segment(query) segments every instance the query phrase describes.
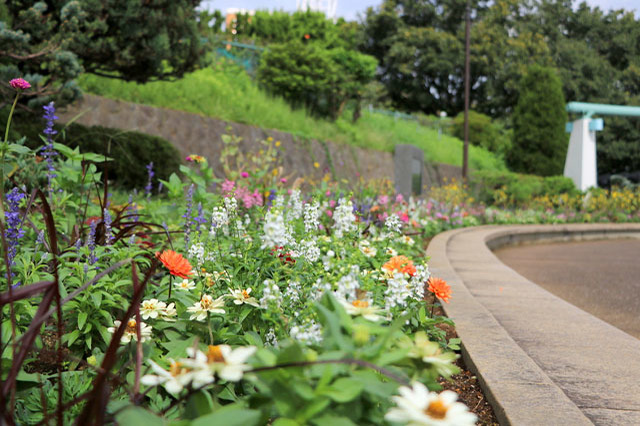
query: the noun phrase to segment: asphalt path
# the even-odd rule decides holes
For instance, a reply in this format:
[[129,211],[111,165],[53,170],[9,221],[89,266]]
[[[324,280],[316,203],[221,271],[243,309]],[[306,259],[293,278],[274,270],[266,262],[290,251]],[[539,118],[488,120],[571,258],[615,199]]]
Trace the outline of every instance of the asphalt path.
[[523,276],[561,298],[635,337],[640,339],[640,240],[622,239],[598,241],[539,244],[527,245],[499,249],[493,252],[501,261]]

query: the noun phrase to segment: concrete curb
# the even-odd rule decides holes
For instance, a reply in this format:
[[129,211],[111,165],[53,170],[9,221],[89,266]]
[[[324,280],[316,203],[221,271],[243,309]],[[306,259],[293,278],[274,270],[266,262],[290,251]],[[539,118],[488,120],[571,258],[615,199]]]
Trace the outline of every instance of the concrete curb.
[[489,249],[511,244],[524,244],[539,241],[556,241],[640,237],[640,224],[599,224],[595,225],[553,225],[487,226],[454,230],[437,235],[430,243],[427,252],[431,257],[429,264],[433,275],[445,279],[452,286],[453,296],[451,303],[444,306],[447,315],[455,321],[457,331],[462,340],[462,353],[467,366],[476,374],[501,424],[529,425],[640,424],[640,341],[557,297],[521,276],[498,260]]

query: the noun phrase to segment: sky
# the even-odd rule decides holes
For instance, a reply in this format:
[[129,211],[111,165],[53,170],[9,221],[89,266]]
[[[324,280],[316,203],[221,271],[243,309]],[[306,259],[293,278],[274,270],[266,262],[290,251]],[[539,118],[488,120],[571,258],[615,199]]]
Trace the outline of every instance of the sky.
[[[202,0],[201,8],[218,9],[224,12],[228,8],[241,8],[259,10],[261,9],[294,11],[296,7],[296,0]],[[357,19],[359,14],[363,15],[367,7],[380,5],[383,0],[338,0],[337,15],[345,18],[351,20]],[[637,0],[587,0],[587,3],[592,6],[598,6],[605,11],[611,9],[618,9],[635,10],[636,16],[640,17],[640,2]]]

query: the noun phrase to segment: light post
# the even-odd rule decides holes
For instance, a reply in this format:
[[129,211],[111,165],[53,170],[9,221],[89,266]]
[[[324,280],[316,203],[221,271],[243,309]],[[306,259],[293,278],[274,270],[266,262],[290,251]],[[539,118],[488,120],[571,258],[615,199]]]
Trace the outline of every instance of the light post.
[[470,85],[470,0],[467,0],[466,9],[465,32],[465,72],[464,83],[465,87],[464,100],[465,104],[464,109],[464,135],[463,158],[462,176],[465,181],[468,179],[468,155],[469,133],[469,107]]

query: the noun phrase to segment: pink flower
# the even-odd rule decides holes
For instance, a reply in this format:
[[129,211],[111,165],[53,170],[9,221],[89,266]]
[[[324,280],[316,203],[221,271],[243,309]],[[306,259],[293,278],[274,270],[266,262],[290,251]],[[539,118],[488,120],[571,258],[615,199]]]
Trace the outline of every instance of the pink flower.
[[332,208],[334,208],[336,204],[336,201],[334,200],[330,200],[329,202],[329,206]]
[[254,198],[250,192],[246,187],[242,186],[237,189],[235,193],[236,198],[243,203],[244,207],[248,209],[252,207],[254,204]]
[[404,198],[402,194],[397,194],[396,199],[396,203],[402,203],[404,200]]
[[242,172],[241,174],[242,178],[246,178],[249,177],[249,173],[247,172]]
[[403,222],[408,223],[409,221],[409,214],[408,216],[407,212],[397,211],[396,214]]
[[256,189],[252,195],[252,196],[254,199],[254,205],[261,206],[263,205],[263,198],[262,193],[261,195],[257,189]]
[[389,201],[389,197],[386,195],[380,195],[378,198],[378,203],[382,205],[386,205]]
[[333,214],[331,210],[327,210],[326,213],[329,217],[332,217]]
[[285,178],[281,178],[280,181],[281,183],[285,184],[287,183],[287,179]]
[[225,182],[221,185],[223,193],[230,193],[234,190],[235,184],[235,182],[234,181],[230,181],[226,179],[225,178]]
[[25,90],[30,88],[31,87],[30,83],[22,78],[18,78],[10,80],[9,85],[10,83],[11,87],[17,90]]
[[331,194],[331,191],[329,190],[327,190],[325,194],[328,198]]

